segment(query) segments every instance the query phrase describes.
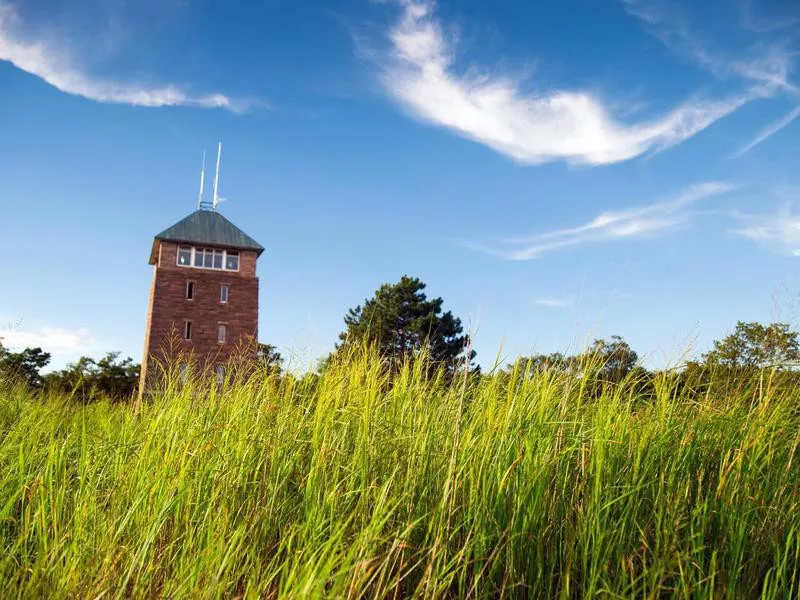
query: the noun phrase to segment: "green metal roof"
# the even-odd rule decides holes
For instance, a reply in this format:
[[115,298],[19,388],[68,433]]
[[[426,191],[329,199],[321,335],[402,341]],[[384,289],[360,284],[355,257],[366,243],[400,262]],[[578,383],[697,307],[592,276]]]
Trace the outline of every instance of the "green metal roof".
[[237,227],[218,212],[211,210],[200,210],[194,212],[172,226],[155,236],[155,240],[165,240],[186,243],[218,246],[256,251],[260,257],[265,248]]

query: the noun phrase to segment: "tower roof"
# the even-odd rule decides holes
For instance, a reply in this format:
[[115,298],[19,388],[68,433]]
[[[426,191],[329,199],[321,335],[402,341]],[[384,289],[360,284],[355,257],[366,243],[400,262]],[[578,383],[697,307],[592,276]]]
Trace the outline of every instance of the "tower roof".
[[[264,247],[232,223],[218,212],[210,210],[197,210],[165,230],[155,236],[155,240],[162,240],[200,245],[207,245],[256,251],[259,256],[263,253]],[[154,255],[151,255],[151,265],[154,261]]]

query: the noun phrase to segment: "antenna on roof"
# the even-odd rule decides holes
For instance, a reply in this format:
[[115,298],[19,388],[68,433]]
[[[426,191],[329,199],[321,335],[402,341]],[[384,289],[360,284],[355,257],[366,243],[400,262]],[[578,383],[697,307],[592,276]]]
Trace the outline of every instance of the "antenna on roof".
[[218,154],[216,164],[216,171],[214,183],[212,209],[216,210],[219,201],[218,194],[218,185],[220,164],[221,152],[221,141],[218,144]]
[[203,207],[204,178],[205,172],[205,160],[206,154],[204,150],[203,156],[201,172],[200,177],[200,186],[198,200],[198,209],[202,209]]

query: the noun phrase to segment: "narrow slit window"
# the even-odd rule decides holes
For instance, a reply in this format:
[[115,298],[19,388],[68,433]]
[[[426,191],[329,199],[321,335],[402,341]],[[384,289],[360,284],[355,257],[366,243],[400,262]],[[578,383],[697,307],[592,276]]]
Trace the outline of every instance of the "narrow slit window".
[[186,285],[186,299],[189,300],[193,300],[194,296],[194,282],[192,281],[188,281]]
[[192,337],[192,322],[190,321],[185,321],[184,326],[184,340],[189,341],[191,341]]
[[227,303],[228,301],[229,290],[229,286],[227,285],[221,285],[220,290],[220,302],[223,303]]
[[216,378],[217,384],[221,385],[224,381],[225,373],[225,369],[224,365],[217,365],[216,368]]
[[179,370],[181,383],[186,383],[186,382],[188,375],[188,364],[186,363],[180,363],[179,366]]
[[218,342],[220,343],[224,343],[226,342],[227,332],[227,325],[225,324],[218,324]]

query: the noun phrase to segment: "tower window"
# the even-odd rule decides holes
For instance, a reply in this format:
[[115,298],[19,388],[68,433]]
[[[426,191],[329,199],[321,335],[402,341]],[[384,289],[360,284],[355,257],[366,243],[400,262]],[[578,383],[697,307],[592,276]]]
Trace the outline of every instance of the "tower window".
[[181,266],[191,266],[192,248],[188,247],[180,247],[178,253],[177,264]]
[[225,369],[224,365],[217,365],[216,368],[216,378],[217,384],[221,385],[224,381],[225,373]]
[[218,325],[218,343],[225,343],[227,335],[227,325],[222,323]]
[[184,333],[183,331],[184,336],[184,340],[189,341],[191,341],[192,337],[192,322],[187,320],[184,324]]
[[224,250],[207,248],[187,247],[180,247],[178,252],[177,261],[178,266],[208,269],[238,271],[239,269],[239,252],[234,250]]
[[227,303],[228,301],[229,287],[228,285],[221,285],[220,290],[220,302],[223,303]]
[[189,300],[193,300],[194,296],[194,282],[192,281],[187,281],[186,288],[186,299]]

